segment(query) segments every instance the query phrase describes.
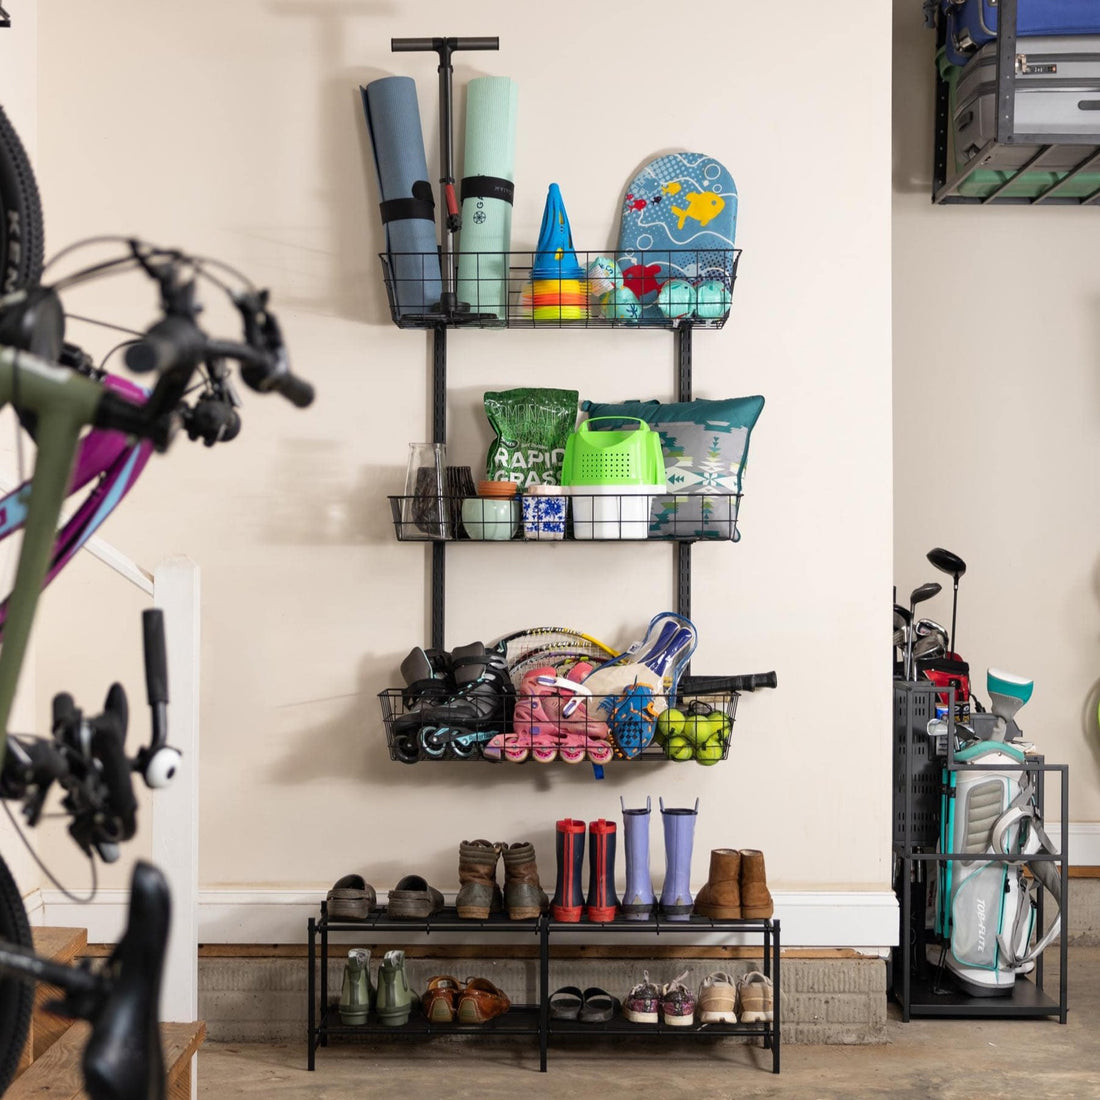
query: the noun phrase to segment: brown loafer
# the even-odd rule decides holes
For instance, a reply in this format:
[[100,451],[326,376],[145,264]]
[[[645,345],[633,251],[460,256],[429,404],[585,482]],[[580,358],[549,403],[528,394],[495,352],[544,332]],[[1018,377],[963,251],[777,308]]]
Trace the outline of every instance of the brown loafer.
[[420,875],[406,875],[389,891],[387,913],[391,918],[408,919],[419,919],[426,918],[443,908],[443,897],[440,891],[429,885]]
[[509,998],[491,982],[483,978],[467,979],[466,987],[459,996],[457,1003],[457,1018],[460,1023],[469,1024],[482,1024],[508,1011],[511,1005]]
[[366,919],[376,904],[376,890],[358,874],[351,874],[341,877],[327,893],[327,916],[332,919]]
[[422,1001],[425,1016],[433,1023],[449,1023],[455,1020],[457,1000],[465,986],[452,976],[435,976],[429,979]]

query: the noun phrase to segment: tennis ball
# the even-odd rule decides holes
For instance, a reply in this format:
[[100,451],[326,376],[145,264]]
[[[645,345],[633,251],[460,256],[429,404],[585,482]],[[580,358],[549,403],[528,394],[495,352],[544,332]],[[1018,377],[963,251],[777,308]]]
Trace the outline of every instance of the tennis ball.
[[710,716],[705,714],[697,714],[686,717],[683,727],[683,736],[694,746],[700,746],[704,744],[710,739],[711,733]]
[[676,761],[684,761],[692,759],[694,752],[694,746],[683,734],[675,734],[668,739],[666,750],[669,758]]
[[668,708],[659,715],[655,724],[655,738],[659,744],[665,745],[670,737],[683,731],[685,718],[682,712],[674,708]]
[[725,748],[720,738],[712,738],[695,750],[695,760],[700,764],[706,766],[713,765],[723,758]]
[[723,712],[715,710],[708,716],[709,734],[709,740],[713,740],[717,739],[721,742],[727,740],[731,728],[731,724],[728,718]]

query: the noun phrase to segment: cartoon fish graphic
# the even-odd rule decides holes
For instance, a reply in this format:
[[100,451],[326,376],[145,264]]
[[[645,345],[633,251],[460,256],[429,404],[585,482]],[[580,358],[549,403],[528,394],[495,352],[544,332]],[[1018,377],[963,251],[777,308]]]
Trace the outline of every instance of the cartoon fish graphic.
[[626,201],[627,209],[639,212],[643,210],[647,204],[645,200],[641,198],[636,198],[632,193],[626,194]]
[[686,194],[687,205],[686,209],[676,206],[671,206],[671,210],[678,218],[678,229],[683,229],[685,221],[688,217],[699,222],[700,227],[704,227],[724,209],[725,201],[722,196],[712,193],[704,193],[690,192]]

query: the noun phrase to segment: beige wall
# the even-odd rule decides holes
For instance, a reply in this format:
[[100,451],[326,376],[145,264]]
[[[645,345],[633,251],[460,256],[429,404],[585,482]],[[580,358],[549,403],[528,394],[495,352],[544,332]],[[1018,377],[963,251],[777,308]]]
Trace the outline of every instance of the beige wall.
[[[95,5],[44,5],[40,11],[39,162],[52,246],[95,232],[137,233],[225,258],[272,287],[297,368],[317,384],[319,399],[306,414],[248,393],[240,442],[211,452],[182,445],[152,469],[105,536],[144,566],[181,551],[201,563],[203,595],[201,885],[323,887],[357,869],[383,890],[409,870],[453,888],[460,838],[533,839],[547,880],[553,877],[553,823],[562,816],[619,818],[619,801],[701,802],[695,862],[700,884],[712,846],[763,847],[776,889],[884,889],[889,883],[889,686],[883,609],[891,581],[889,79],[889,10],[872,4],[837,13],[811,0],[789,9],[781,63],[773,8],[745,3],[681,11],[646,0],[624,9],[565,0],[548,13],[494,0],[456,22],[454,5],[365,2],[155,4],[116,1]],[[548,183],[559,182],[580,250],[612,245],[622,187],[638,165],[661,150],[703,148],[730,165],[742,194],[738,242],[745,250],[730,324],[695,339],[696,395],[766,394],[767,405],[753,440],[741,543],[697,549],[693,608],[702,638],[694,669],[704,673],[778,670],[780,690],[743,698],[730,761],[720,766],[616,766],[601,784],[584,768],[402,766],[388,762],[375,694],[394,682],[401,658],[427,635],[424,551],[394,542],[384,494],[400,491],[408,441],[426,436],[427,339],[390,324],[378,271],[378,196],[356,86],[391,72],[416,76],[432,177],[437,176],[436,65],[429,55],[391,55],[389,37],[446,32],[500,35],[500,53],[457,55],[458,135],[467,78],[483,73],[512,74],[521,84],[514,247],[533,247]],[[621,644],[672,601],[672,552],[668,546],[454,547],[449,557],[448,645],[562,617]],[[489,435],[477,405],[484,389],[523,384],[573,384],[587,397],[672,396],[673,340],[667,333],[454,332],[450,339],[452,461],[481,463]],[[92,700],[121,675],[141,706],[136,596],[87,560],[49,595],[41,629],[40,706],[59,683]],[[138,326],[153,315],[146,286],[113,284],[93,303]],[[655,825],[655,878],[663,864]]]
[[[1019,716],[1019,725],[1052,761],[1070,764],[1070,819],[1078,824],[1073,862],[1096,863],[1100,796],[1100,747],[1096,716],[1100,682],[1100,559],[1095,508],[1100,486],[1100,372],[1098,366],[1100,275],[1096,260],[1100,229],[1095,208],[931,206],[932,32],[922,30],[919,5],[895,0],[894,143],[894,333],[895,577],[901,594],[927,580],[946,581],[944,593],[921,607],[947,625],[951,616],[950,580],[932,569],[923,554],[937,544],[958,552],[969,566],[959,588],[958,643],[985,701],[985,669],[998,666],[1035,678],[1035,696]],[[1056,799],[1048,816],[1059,815]]]

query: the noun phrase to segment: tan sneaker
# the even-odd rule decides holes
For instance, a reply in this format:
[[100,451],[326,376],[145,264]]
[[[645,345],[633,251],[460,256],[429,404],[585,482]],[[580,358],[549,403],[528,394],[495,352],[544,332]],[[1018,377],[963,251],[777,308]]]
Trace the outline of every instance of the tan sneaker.
[[714,972],[707,976],[700,987],[697,1003],[697,1012],[701,1023],[737,1023],[736,1003],[737,993],[733,978],[726,972]]
[[737,998],[739,1005],[740,1023],[747,1023],[773,1021],[773,984],[771,979],[758,971],[752,971],[739,978],[737,982]]

